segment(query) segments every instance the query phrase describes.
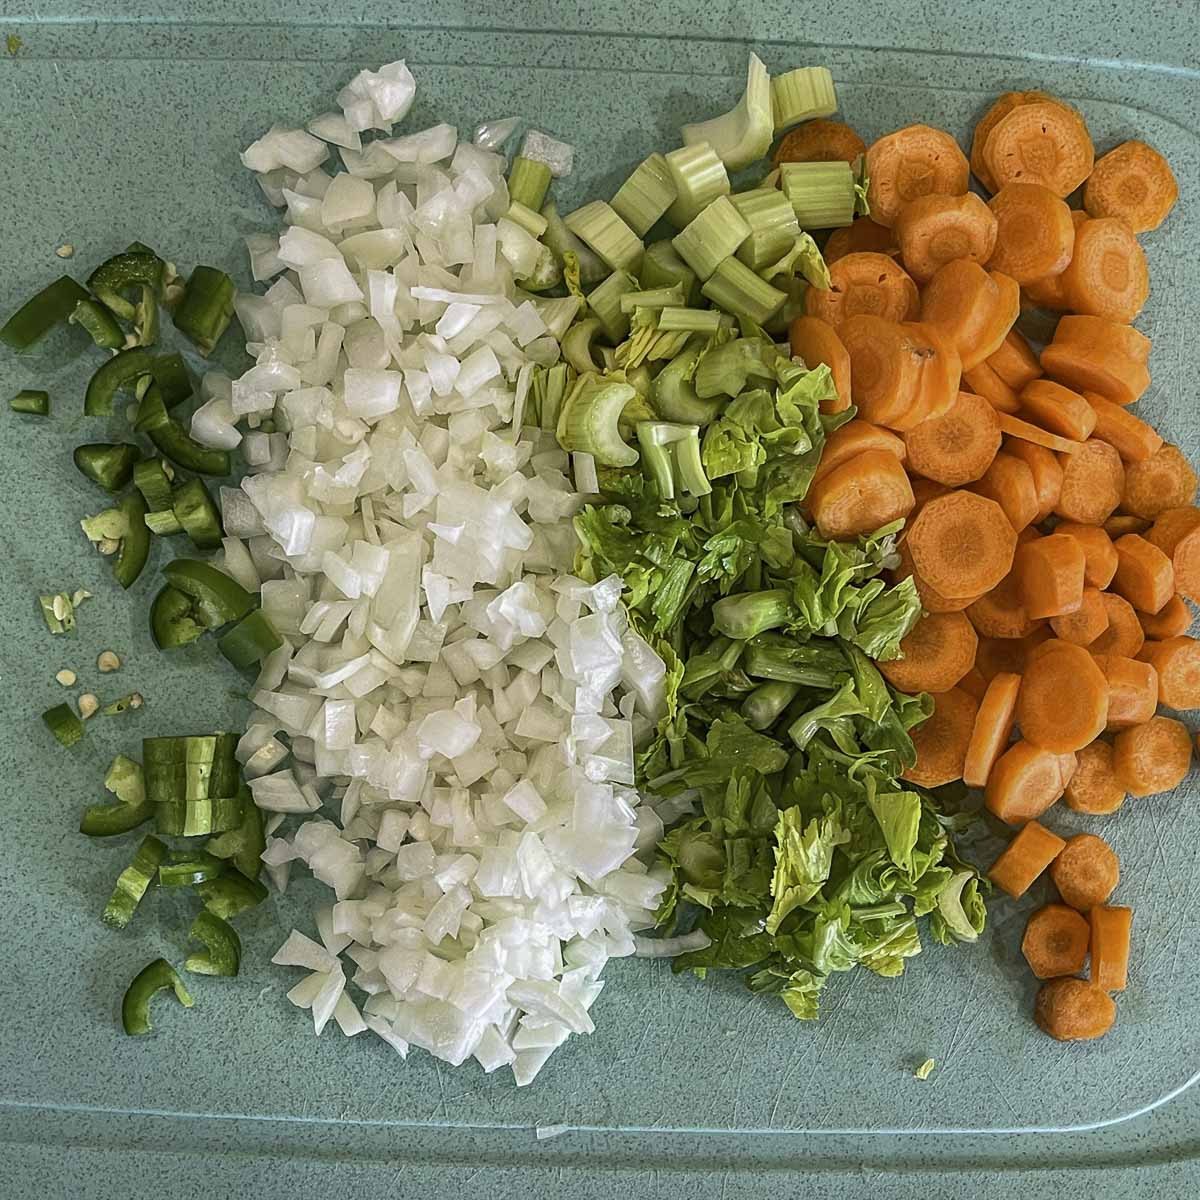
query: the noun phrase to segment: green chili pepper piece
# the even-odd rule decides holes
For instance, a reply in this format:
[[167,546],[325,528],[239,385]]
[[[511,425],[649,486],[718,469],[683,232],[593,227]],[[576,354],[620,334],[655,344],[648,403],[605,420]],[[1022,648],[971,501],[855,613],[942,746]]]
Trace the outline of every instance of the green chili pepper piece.
[[116,493],[126,486],[133,476],[135,465],[142,455],[138,447],[128,443],[95,443],[78,446],[73,453],[74,463],[81,473],[110,493]]
[[214,475],[227,475],[230,471],[229,451],[207,448],[194,441],[178,423],[172,419],[167,411],[160,388],[155,382],[146,391],[139,405],[135,426],[136,431],[146,433],[162,454],[178,465],[197,474]]
[[208,852],[219,858],[229,860],[240,873],[251,880],[257,880],[262,868],[261,856],[265,848],[265,837],[262,813],[254,803],[248,788],[243,783],[239,791],[243,802],[243,813],[241,822],[237,827],[210,839],[206,846]]
[[151,373],[159,387],[164,405],[169,409],[190,398],[194,391],[191,378],[183,358],[177,351],[154,357],[151,369]]
[[0,340],[18,352],[29,349],[60,323],[68,319],[79,302],[89,298],[86,290],[68,276],[63,276],[53,282],[39,292],[18,309],[0,329]]
[[237,669],[245,669],[260,661],[282,644],[282,639],[263,612],[256,609],[243,618],[218,639],[218,649]]
[[265,900],[268,894],[267,888],[260,882],[246,878],[239,873],[228,873],[218,878],[197,885],[196,890],[203,900],[206,909],[215,915],[227,920]]
[[197,549],[215,549],[220,547],[224,533],[219,511],[202,480],[197,478],[188,481],[175,489],[172,506],[173,513],[178,523],[188,534]]
[[166,586],[159,591],[151,607],[150,622],[152,635],[157,647],[163,650],[177,648],[195,641],[206,632],[206,627],[198,622],[195,603],[190,597],[170,586]]
[[172,586],[189,596],[196,602],[198,620],[207,627],[213,628],[241,618],[254,607],[254,596],[229,576],[205,561],[180,558],[173,560],[163,568],[163,574]]
[[152,346],[158,341],[160,325],[158,295],[153,288],[143,285],[141,289],[141,296],[135,307],[134,326],[136,344],[143,346]]
[[128,527],[113,565],[114,576],[122,587],[128,589],[140,575],[148,558],[151,534],[145,523],[146,503],[141,494],[135,491],[126,496],[120,503],[119,509],[127,519]]
[[50,402],[49,394],[44,391],[26,389],[21,391],[10,400],[10,409],[15,412],[32,415],[49,416]]
[[119,389],[126,388],[131,389],[141,377],[150,373],[153,357],[149,350],[139,346],[121,351],[102,365],[93,375],[86,388],[84,411],[87,416],[107,416],[113,413],[113,399]]
[[139,972],[127,989],[122,1002],[122,1022],[125,1033],[132,1036],[143,1035],[151,1032],[149,1013],[151,999],[159,992],[171,988],[179,1002],[186,1008],[192,1007],[194,1003],[181,978],[165,959],[159,958],[150,963]]
[[65,747],[73,746],[82,738],[84,731],[83,723],[77,714],[64,702],[45,711],[42,715],[43,721],[59,743]]
[[116,255],[99,266],[88,279],[88,287],[119,319],[134,321],[137,315],[137,305],[126,298],[123,293],[130,289],[147,286],[161,297],[164,285],[165,265],[159,257],[147,249],[139,248]]
[[154,880],[158,870],[167,854],[167,845],[152,835],[147,835],[139,845],[129,866],[123,870],[105,907],[102,917],[105,924],[118,929],[127,927],[146,891]]
[[203,910],[197,916],[189,932],[189,938],[205,943],[206,951],[191,955],[185,961],[184,966],[187,971],[198,974],[229,977],[237,975],[240,967],[241,947],[239,935],[229,923],[208,910]]
[[155,456],[137,463],[132,470],[132,477],[134,485],[143,496],[150,512],[167,511],[171,510],[173,499],[173,488],[172,481],[162,460]]
[[112,761],[104,781],[105,788],[117,796],[118,804],[94,804],[85,809],[80,822],[80,832],[93,837],[106,837],[128,832],[153,816],[153,806],[146,795],[141,765],[123,755],[119,755]]
[[79,301],[69,318],[70,322],[78,325],[87,332],[96,346],[106,349],[120,350],[125,345],[125,335],[117,321],[107,307],[92,297],[88,297]]
[[224,272],[216,268],[201,265],[194,269],[186,287],[183,298],[172,316],[176,327],[195,344],[204,356],[210,354],[233,318],[236,288],[231,278]]
[[242,819],[244,808],[242,799],[238,794],[210,799],[189,800],[175,803],[163,803],[155,805],[155,827],[157,832],[170,836],[180,836],[189,837],[216,834],[236,829]]
[[240,783],[239,767],[236,758],[237,736],[231,733],[217,733],[209,735],[147,738],[143,740],[143,767],[147,794],[153,802],[160,805],[223,798],[236,799]]
[[158,884],[162,887],[187,887],[217,878],[225,872],[225,865],[223,861],[202,851],[196,851],[173,857],[173,861],[160,865],[158,873]]

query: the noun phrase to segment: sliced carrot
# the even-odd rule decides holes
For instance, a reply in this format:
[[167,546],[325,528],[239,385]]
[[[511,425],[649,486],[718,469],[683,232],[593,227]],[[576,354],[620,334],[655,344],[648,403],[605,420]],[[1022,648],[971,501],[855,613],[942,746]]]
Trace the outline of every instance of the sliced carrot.
[[[1048,376],[1082,393],[1101,396],[1113,403],[1125,406],[1135,402],[1149,386],[1150,374],[1145,364],[1122,352],[1112,339],[1105,342],[1061,341],[1057,338],[1042,351],[1041,363]],[[1059,326],[1067,321],[1076,318],[1064,317]],[[1104,322],[1114,328],[1123,328],[1112,323]]]
[[1121,144],[1097,160],[1084,188],[1083,205],[1093,217],[1112,217],[1121,219],[1135,234],[1155,229],[1165,220],[1178,198],[1178,185],[1168,162],[1157,150],[1140,140],[1130,140]]
[[1100,218],[1084,222],[1076,231],[1074,254],[1062,276],[1063,292],[1073,312],[1098,316],[1117,322],[1132,322],[1142,310],[1149,293],[1149,274],[1144,252],[1135,236],[1123,222],[1115,218]]
[[903,463],[906,459],[907,449],[904,441],[891,431],[859,419],[854,419],[834,431],[826,440],[817,469],[813,477],[814,484],[832,470],[868,451],[881,450],[891,454]]
[[966,387],[972,392],[986,399],[999,412],[1014,413],[1020,408],[1016,392],[985,362],[963,372],[963,379]]
[[1077,752],[1077,768],[1064,793],[1065,804],[1074,811],[1095,815],[1107,815],[1119,809],[1126,799],[1126,792],[1116,777],[1113,765],[1113,749],[1107,742],[1097,740]]
[[965,369],[973,369],[998,349],[1017,317],[1019,310],[1019,289],[1011,279],[999,272],[986,270],[976,262],[968,259],[956,259],[939,268],[924,286],[921,293],[921,320],[938,328],[954,345]]
[[1060,197],[1067,197],[1090,175],[1094,161],[1094,148],[1083,119],[1075,110],[1057,100],[1045,100],[1017,106],[1001,118],[990,131],[982,150],[982,159],[999,187],[1018,182],[1041,184]]
[[1034,520],[1035,524],[1043,522],[1052,514],[1060,496],[1063,478],[1063,470],[1059,460],[1053,452],[1042,446],[1015,438],[1009,438],[1004,445],[1004,452],[1024,462],[1031,472],[1037,497],[1038,508]]
[[1117,568],[1117,554],[1110,538],[1102,527],[1063,521],[1055,527],[1055,534],[1074,538],[1082,546],[1085,557],[1085,585],[1102,591],[1109,586]]
[[1112,731],[1143,723],[1154,715],[1158,704],[1158,680],[1157,673],[1151,663],[1115,654],[1093,652],[1093,657],[1107,680],[1109,700],[1106,730]]
[[978,633],[987,638],[1015,639],[1026,637],[1041,625],[1042,621],[1030,617],[1025,609],[1018,572],[1014,567],[1004,579],[992,589],[976,600],[966,610],[966,615]]
[[1075,909],[1062,904],[1049,904],[1035,911],[1027,922],[1021,945],[1022,953],[1035,977],[1044,980],[1076,975],[1082,969],[1087,956],[1091,930],[1086,919]]
[[1042,376],[1043,372],[1037,357],[1022,334],[1014,328],[1009,331],[1000,347],[986,360],[986,364],[1009,388],[1019,392],[1030,382]]
[[1000,505],[1014,530],[1020,532],[1032,523],[1038,512],[1038,496],[1032,473],[1027,464],[1020,459],[1002,451],[996,455],[985,474],[973,485],[971,490],[994,501]]
[[1035,1002],[1034,1018],[1038,1026],[1051,1037],[1061,1041],[1091,1040],[1103,1036],[1115,1024],[1116,1008],[1110,996],[1092,983],[1079,978],[1065,977],[1047,981],[1040,990]]
[[[952,598],[943,596],[930,586],[915,570],[906,535],[897,545],[898,564],[892,573],[895,581],[911,577],[917,590],[923,608],[926,612],[933,613],[957,612],[965,610],[977,597]],[[910,528],[915,518],[915,514],[909,521]]]
[[[1171,559],[1177,592],[1193,600],[1200,600],[1200,509],[1188,504],[1182,507],[1167,509],[1159,513],[1150,529],[1145,532],[1145,539],[1157,547]],[[1190,613],[1186,621],[1190,625]]]
[[1017,824],[1038,818],[1061,797],[1074,772],[1076,762],[1074,754],[1057,754],[1037,748],[1027,741],[1021,740],[1008,749],[994,764],[984,793],[985,805],[996,817],[1009,824]]
[[988,205],[996,220],[995,250],[989,265],[1024,285],[1047,277],[1061,274],[1071,261],[1074,244],[1075,229],[1070,210],[1064,200],[1047,188],[1035,183],[1011,183],[999,189]]
[[1104,675],[1088,652],[1077,645],[1059,643],[1029,661],[1024,672],[1017,704],[1017,718],[1024,740],[1054,753],[1068,753],[1081,749],[1103,732],[1107,720],[1108,684]]
[[907,467],[927,478],[949,486],[958,486],[982,477],[999,449],[1001,438],[999,423],[991,406],[982,397],[960,391],[947,412],[922,422],[906,433],[904,439],[908,454]]
[[1148,460],[1130,463],[1126,471],[1125,487],[1121,502],[1121,512],[1152,520],[1164,511],[1191,505],[1195,499],[1197,487],[1197,475],[1177,446],[1166,443]]
[[892,231],[866,217],[856,217],[850,225],[834,229],[830,234],[822,251],[827,265],[831,265],[839,259],[851,253],[872,252],[893,255],[898,252]]
[[1030,659],[1051,636],[1048,626],[1040,625],[1023,638],[994,638],[981,636],[977,653],[976,667],[988,682],[1001,673],[1022,674]]
[[1118,779],[1130,795],[1140,798],[1173,790],[1184,780],[1191,765],[1192,743],[1190,734],[1183,724],[1171,718],[1156,716],[1145,723],[1120,731],[1114,739],[1114,769]]
[[1050,625],[1056,637],[1066,642],[1085,647],[1089,645],[1108,628],[1107,609],[1102,599],[1102,594],[1097,589],[1085,586],[1080,607],[1071,613],[1058,615],[1050,619]]
[[1060,436],[1074,441],[1085,441],[1091,434],[1096,422],[1096,413],[1083,396],[1055,382],[1045,379],[1037,379],[1025,386],[1019,397],[1024,417]]
[[943,595],[976,597],[998,584],[1011,568],[1016,547],[1016,534],[998,503],[969,492],[956,491],[928,502],[910,527],[907,540],[916,571],[926,582]]
[[900,643],[901,658],[876,664],[884,677],[900,691],[910,693],[940,693],[954,688],[974,664],[978,640],[975,630],[963,612],[928,614],[921,618]]
[[1171,561],[1160,549],[1138,534],[1128,534],[1116,540],[1114,544],[1118,555],[1118,566],[1113,582],[1113,589],[1141,611],[1154,613],[1163,608],[1175,593],[1174,573]]
[[1103,524],[1104,531],[1112,540],[1128,533],[1145,533],[1153,524],[1152,520],[1127,514],[1117,513],[1109,517]]
[[881,225],[891,227],[903,206],[916,198],[931,194],[961,195],[968,190],[969,165],[965,156],[953,138],[947,132],[918,124],[905,127],[877,140],[866,152],[865,165],[869,180],[867,197],[872,218]]
[[[1138,613],[1138,618],[1148,639],[1166,640],[1187,633],[1193,623],[1193,614],[1181,595],[1176,594],[1157,614]],[[1178,567],[1176,573],[1178,580]]]
[[1145,636],[1135,610],[1123,597],[1111,592],[1103,592],[1102,596],[1108,615],[1108,628],[1088,647],[1093,656],[1112,655],[1134,659],[1143,647]]
[[822,364],[829,367],[837,394],[836,401],[821,401],[821,411],[831,413],[843,411],[852,404],[850,357],[833,327],[817,317],[800,316],[793,320],[789,332],[791,354],[801,359],[810,369]]
[[1020,676],[1001,672],[991,680],[979,706],[964,762],[963,781],[969,786],[984,787],[995,763],[1007,746],[1014,724],[1016,703],[1020,685]]
[[1121,501],[1125,486],[1125,471],[1119,455],[1112,446],[1095,438],[1089,438],[1074,452],[1062,457],[1063,481],[1058,502],[1055,507],[1056,513],[1066,520],[1082,524],[1100,524],[1114,512]]
[[1087,314],[1068,314],[1060,319],[1054,331],[1054,343],[1061,345],[1080,345],[1092,348],[1108,345],[1113,347],[1118,353],[1134,362],[1146,365],[1152,348],[1152,341],[1147,335],[1130,325]]
[[953,345],[936,327],[920,322],[908,322],[901,324],[912,352],[920,362],[917,390],[902,428],[909,429],[926,420],[943,415],[953,406],[961,387],[961,361]]
[[977,668],[973,666],[958,684],[959,688],[973,698],[977,704],[981,703],[985,695],[989,682]]
[[988,205],[974,193],[967,192],[960,195],[929,194],[910,201],[899,210],[893,229],[906,270],[919,284],[929,280],[940,267],[953,260],[965,259],[982,264],[991,258],[996,247],[997,221]]
[[830,470],[810,488],[807,499],[819,533],[826,539],[846,540],[870,532],[908,515],[913,506],[913,495],[903,465],[895,455],[885,450],[868,450]]
[[891,424],[893,419],[901,419],[912,407],[920,380],[920,362],[905,331],[898,322],[874,315],[860,314],[847,319],[837,332],[850,357],[852,396],[860,417],[875,424]]
[[1084,911],[1106,902],[1118,884],[1120,875],[1118,858],[1104,839],[1092,833],[1081,833],[1071,837],[1050,868],[1052,879],[1063,900],[1074,909]]
[[1200,708],[1200,642],[1183,634],[1154,644],[1148,655],[1149,663],[1157,673],[1158,685],[1157,701],[1163,706],[1179,711]]
[[1026,823],[996,860],[987,873],[989,880],[1013,898],[1018,898],[1026,892],[1067,843],[1035,820]]
[[776,147],[772,160],[776,166],[788,162],[824,162],[843,161],[851,163],[866,152],[866,145],[858,134],[846,123],[818,118],[803,123],[788,131]]
[[1133,911],[1128,907],[1100,905],[1089,910],[1090,940],[1090,980],[1094,986],[1105,992],[1124,991],[1127,985]]
[[959,689],[955,688],[933,696],[933,714],[911,732],[917,757],[914,765],[903,772],[902,778],[924,787],[937,787],[961,778],[966,753],[977,711],[976,701]]
[[1056,533],[1019,546],[1016,552],[1014,568],[1026,614],[1033,619],[1049,618],[1076,611],[1082,603],[1086,559],[1083,547],[1076,539]]
[[1149,424],[1141,420],[1123,407],[1093,392],[1085,392],[1084,397],[1096,415],[1093,436],[1113,446],[1125,463],[1146,461],[1153,457],[1163,445],[1163,439]]
[[1061,454],[1070,454],[1082,448],[1083,443],[1060,437],[1026,421],[1022,420],[1002,411],[999,418],[1002,432],[1010,437],[1030,442]]
[[829,267],[831,285],[829,289],[809,288],[805,296],[806,315],[822,319],[836,330],[849,318],[857,315],[868,314],[899,322],[915,317],[919,307],[919,297],[916,285],[899,264],[888,255],[868,252],[846,254]]
[[998,186],[983,158],[983,150],[989,135],[999,121],[1018,105],[1052,99],[1041,91],[1021,92],[1007,92],[1001,95],[986,111],[975,126],[970,153],[969,164],[971,170],[989,192],[997,192]]

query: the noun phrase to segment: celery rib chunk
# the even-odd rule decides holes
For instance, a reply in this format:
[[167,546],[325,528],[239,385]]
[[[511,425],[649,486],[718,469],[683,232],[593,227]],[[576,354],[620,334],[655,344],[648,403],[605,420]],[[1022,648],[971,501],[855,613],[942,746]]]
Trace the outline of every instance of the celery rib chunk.
[[724,162],[709,144],[701,142],[681,147],[667,154],[665,158],[676,193],[676,198],[667,210],[665,218],[678,228],[683,229],[710,203],[717,198],[730,193],[731,187]]
[[676,191],[666,159],[661,153],[655,152],[645,159],[630,175],[612,198],[611,205],[614,210],[639,237],[644,237],[649,230],[666,212],[676,197]]
[[770,85],[774,130],[777,134],[803,121],[832,115],[838,108],[832,73],[825,67],[805,67],[796,69],[771,79]]
[[775,127],[772,106],[771,80],[764,63],[755,55],[751,53],[748,68],[746,88],[738,104],[727,113],[704,122],[685,125],[681,131],[685,146],[708,143],[729,170],[740,170],[765,155],[770,146]]
[[857,182],[853,169],[848,162],[783,163],[780,168],[780,179],[782,191],[792,206],[800,226],[804,229],[819,229],[849,226],[853,220],[858,199]]

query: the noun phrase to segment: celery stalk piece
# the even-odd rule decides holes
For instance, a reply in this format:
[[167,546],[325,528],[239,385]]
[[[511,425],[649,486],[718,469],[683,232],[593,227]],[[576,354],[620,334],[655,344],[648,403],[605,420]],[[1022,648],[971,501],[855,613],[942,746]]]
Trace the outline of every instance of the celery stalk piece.
[[647,289],[657,289],[679,285],[684,289],[684,303],[694,303],[699,297],[698,281],[694,273],[679,256],[669,239],[650,244],[646,250],[639,278],[643,287]]
[[651,310],[684,305],[687,294],[682,283],[677,283],[672,286],[629,292],[622,295],[620,301],[622,311],[628,314],[639,308]]
[[821,252],[810,234],[801,232],[783,257],[757,272],[764,281],[774,284],[780,277],[789,278],[799,274],[811,285],[824,290],[831,289],[832,283],[828,268]]
[[615,346],[628,334],[630,326],[628,313],[633,310],[625,308],[624,300],[637,286],[637,280],[626,272],[618,270],[614,272],[587,295],[588,306],[595,319],[599,320],[605,335]]
[[739,170],[765,155],[770,146],[775,128],[772,106],[772,93],[770,77],[763,62],[752,53],[749,60],[746,88],[738,104],[728,113],[701,123],[685,125],[681,131],[685,146],[708,143],[729,170]]
[[619,423],[624,406],[638,394],[631,385],[592,374],[579,379],[561,409],[555,435],[562,450],[591,453],[599,465],[628,468],[639,461],[639,453],[624,442],[619,431]]
[[734,253],[750,234],[751,229],[727,196],[721,196],[714,200],[699,214],[671,242],[684,261],[691,267],[702,282],[709,278],[720,262]]
[[536,161],[518,155],[513,158],[508,177],[508,191],[511,202],[536,211],[540,209],[544,202],[552,177],[550,168],[544,162]]
[[578,372],[583,373],[598,370],[598,365],[593,354],[593,343],[598,335],[603,332],[602,322],[596,316],[573,324],[562,339],[561,350],[563,359]]
[[753,270],[758,271],[786,254],[801,231],[796,216],[786,196],[777,189],[761,187],[729,197],[731,202],[750,227],[750,235],[737,250],[737,257]]
[[643,469],[658,490],[661,500],[674,499],[678,492],[696,497],[709,494],[713,489],[702,467],[698,426],[691,424],[678,424],[659,421],[642,421],[636,425],[637,436],[643,455]]
[[731,257],[724,260],[701,289],[703,295],[718,307],[736,317],[749,320],[759,325],[765,324],[784,303],[787,295],[768,284],[735,258]]
[[805,298],[809,285],[805,279],[793,277],[780,284],[787,299],[764,326],[765,331],[777,338],[787,334],[792,321],[797,317],[805,315],[806,311]]
[[698,396],[693,381],[697,366],[707,346],[707,339],[695,337],[662,369],[654,380],[653,397],[655,410],[668,421],[686,424],[707,425],[717,417],[727,401],[723,393],[703,400]]
[[623,183],[611,200],[612,208],[640,238],[663,216],[676,197],[676,187],[672,180],[666,159],[661,153],[655,152],[643,161]]
[[770,84],[774,131],[777,134],[803,121],[832,115],[838,107],[833,78],[827,67],[806,67],[796,69],[771,79]]
[[642,241],[611,207],[605,201],[594,201],[569,214],[564,219],[569,230],[575,234],[613,270],[625,270],[636,274],[641,264],[644,248]]
[[506,215],[508,219],[518,224],[535,238],[540,238],[545,234],[548,224],[548,220],[538,212],[536,208],[531,208],[517,201],[513,201]]
[[699,309],[683,307],[665,307],[660,311],[658,324],[660,331],[686,331],[696,333],[701,333],[711,336],[719,331],[721,323],[721,313],[712,309]]
[[573,252],[577,256],[582,284],[586,286],[594,285],[610,273],[610,268],[568,229],[554,202],[549,201],[541,207],[541,214],[547,221],[547,228],[541,240],[553,252],[561,267],[568,252]]
[[847,226],[853,221],[857,200],[856,179],[850,163],[837,162],[781,163],[781,189],[791,205],[802,229],[820,229]]
[[684,146],[667,154],[665,158],[677,196],[666,212],[666,219],[681,229],[697,216],[706,206],[718,197],[729,194],[731,187],[725,165],[710,145],[704,142]]

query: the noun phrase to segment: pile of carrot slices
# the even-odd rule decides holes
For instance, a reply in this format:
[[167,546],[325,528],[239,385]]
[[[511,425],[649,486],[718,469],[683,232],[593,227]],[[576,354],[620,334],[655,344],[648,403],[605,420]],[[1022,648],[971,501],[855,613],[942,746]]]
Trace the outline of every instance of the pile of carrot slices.
[[[1031,916],[1021,949],[1041,986],[1034,1016],[1049,1035],[1067,1041],[1101,1036],[1116,1019],[1112,993],[1126,988],[1132,911],[1108,903],[1120,877],[1117,858],[1104,839],[1089,833],[1063,840],[1039,822],[1060,798],[1077,813],[1113,814],[1127,798],[1160,795],[1180,785],[1191,766],[1192,736],[1180,721],[1157,711],[1200,708],[1200,641],[1191,637],[1189,600],[1200,602],[1200,509],[1195,506],[1198,477],[1180,451],[1131,410],[1150,384],[1150,339],[1132,327],[1150,292],[1146,257],[1136,235],[1159,227],[1178,197],[1175,179],[1163,156],[1141,141],[1125,142],[1097,160],[1086,124],[1076,109],[1042,92],[1012,92],[996,101],[975,127],[969,159],[950,135],[922,124],[899,129],[865,148],[871,215],[833,232],[825,248],[832,288],[811,290],[790,334],[793,354],[831,368],[839,397],[830,408],[856,407],[856,417],[830,436],[805,505],[822,536],[846,540],[904,518],[896,578],[913,577],[925,614],[902,644],[903,658],[878,665],[894,687],[934,695],[933,716],[913,732],[918,758],[906,777],[929,788],[960,780],[983,791],[987,810],[1018,832],[989,873],[995,886],[1017,898],[1047,869],[1061,899]],[[780,145],[779,160],[852,159],[865,151],[853,129],[824,119],[797,128]],[[1017,328],[1024,309],[1061,312],[1049,343],[1037,348]],[[969,191],[972,173],[991,198]]]

